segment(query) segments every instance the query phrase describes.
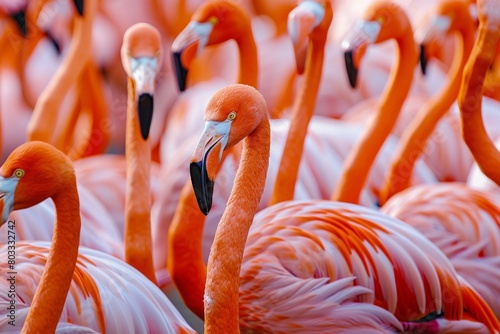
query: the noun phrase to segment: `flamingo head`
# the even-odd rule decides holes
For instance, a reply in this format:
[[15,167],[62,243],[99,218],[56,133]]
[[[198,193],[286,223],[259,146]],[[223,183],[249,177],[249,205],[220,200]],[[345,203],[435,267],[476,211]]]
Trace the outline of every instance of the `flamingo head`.
[[221,89],[213,95],[207,106],[205,117],[205,127],[191,158],[190,169],[191,179],[200,210],[206,215],[211,210],[213,190],[217,168],[222,157],[223,151],[232,147],[252,132],[267,115],[261,110],[267,110],[266,103],[262,95],[253,87],[241,84],[232,84]]
[[357,80],[358,70],[362,59],[369,45],[383,42],[390,39],[398,39],[402,36],[411,32],[411,25],[409,20],[403,9],[393,2],[387,1],[378,1],[367,8],[362,19],[357,20],[342,41],[341,46],[344,51],[344,57],[348,76],[351,87],[355,88]]
[[31,141],[18,146],[8,157],[0,169],[0,204],[2,215],[0,226],[5,223],[8,219],[9,214],[13,211],[30,207],[50,197],[56,196],[59,191],[66,186],[68,181],[73,182],[76,188],[76,180],[73,165],[70,159],[60,151],[51,145],[43,142],[35,141]]
[[149,24],[145,23],[139,23],[128,28],[124,35],[123,42],[121,49],[121,58],[123,67],[128,76],[135,82],[135,98],[137,102],[137,108],[141,133],[144,140],[148,138],[152,120],[153,110],[153,98],[155,87],[156,76],[161,66],[162,45],[161,36],[158,30]]
[[437,54],[440,47],[444,42],[445,37],[453,31],[469,29],[471,32],[474,28],[474,19],[470,11],[471,7],[464,1],[457,0],[455,1],[448,1],[440,3],[432,13],[415,32],[415,41],[420,44],[420,62],[422,73],[426,75],[426,68],[429,58]]
[[220,44],[232,39],[236,40],[245,33],[251,32],[251,21],[249,16],[243,7],[236,2],[228,0],[207,0],[194,13],[190,22],[176,38],[172,44],[171,49],[179,90],[183,92],[186,88],[186,83],[189,67],[194,58],[199,55],[206,46]]
[[330,1],[312,0],[303,0],[289,13],[288,20],[288,29],[294,48],[297,70],[299,74],[303,73],[305,66],[305,61],[306,57],[308,40],[322,39],[320,40],[325,43],[330,24],[332,20],[333,14]]

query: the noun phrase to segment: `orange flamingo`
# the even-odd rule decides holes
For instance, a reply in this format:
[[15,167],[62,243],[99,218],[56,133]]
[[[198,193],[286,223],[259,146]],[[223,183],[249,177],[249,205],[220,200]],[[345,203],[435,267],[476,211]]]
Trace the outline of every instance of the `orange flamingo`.
[[[342,43],[345,50],[345,59],[350,83],[354,87],[357,81],[358,68],[365,52],[370,45],[388,40],[394,40],[398,46],[397,60],[394,66],[384,91],[375,108],[376,112],[361,138],[357,141],[356,145],[344,162],[342,173],[339,181],[332,195],[332,200],[354,203],[358,203],[361,190],[365,184],[367,175],[366,171],[370,169],[377,154],[392,130],[395,124],[411,86],[415,65],[418,59],[418,55],[409,18],[401,7],[393,3],[383,2],[379,7],[368,7],[363,15],[363,19],[346,36]],[[383,10],[383,13],[377,11]]]
[[[205,114],[206,126],[193,155],[190,167],[193,185],[200,211],[206,215],[210,210],[215,171],[221,152],[245,138],[242,159],[231,195],[217,232],[207,266],[204,298],[199,294],[199,304],[204,300],[205,332],[210,333],[238,332],[240,328],[248,331],[319,332],[340,330],[354,327],[363,329],[402,331],[406,328],[432,328],[437,332],[448,326],[464,326],[461,330],[499,330],[498,321],[475,291],[457,276],[447,258],[431,243],[412,228],[399,221],[369,209],[350,204],[325,201],[288,201],[269,207],[253,218],[264,188],[270,146],[270,128],[265,100],[253,87],[235,84],[224,88],[217,92],[209,103]],[[478,322],[463,320],[464,305]],[[414,322],[430,313],[435,315],[423,323]],[[444,298],[441,291],[453,292],[453,298]],[[442,311],[447,320],[439,318]]]
[[[315,2],[306,1],[291,12],[290,26],[293,36],[303,36],[298,43],[304,43],[304,37],[309,35],[311,50],[307,59],[303,83],[296,102],[291,120],[271,120],[272,137],[270,162],[264,193],[259,204],[259,210],[265,208],[271,203],[291,199],[328,199],[338,178],[342,160],[349,152],[364,129],[358,126],[320,117],[311,117],[313,113],[317,84],[320,80],[322,46],[332,14],[328,1],[324,6]],[[194,207],[183,203],[192,203],[194,199],[186,197],[193,196],[186,187],[186,175],[179,172],[187,161],[177,154],[177,160],[162,171],[162,191],[152,210],[154,236],[155,264],[158,276],[166,277],[165,267],[168,258],[168,267],[178,288],[183,296],[188,294],[191,288],[189,270],[184,268],[191,265],[178,260],[177,253],[184,254],[185,239],[192,236],[182,223],[182,217],[189,216],[191,220],[204,221],[204,217],[187,212]],[[203,258],[207,259],[209,250],[233,183],[237,155],[221,163],[219,182],[214,189],[214,199],[212,211],[205,224],[199,222],[204,228],[199,237],[203,245]],[[377,197],[377,190],[381,185],[381,176],[386,170],[386,164],[396,142],[389,139],[375,161],[373,171],[366,170],[369,176],[367,189],[362,193],[362,205],[373,206]],[[421,164],[420,172],[416,173],[415,183],[435,181],[430,172]],[[194,145],[197,138],[193,138],[182,146],[179,152],[188,152],[186,147]],[[170,241],[167,246],[163,240],[163,231],[169,227]],[[173,200],[173,194],[180,194],[179,202]],[[323,164],[314,163],[318,158],[328,162]],[[291,172],[295,167],[296,175]],[[323,178],[326,173],[329,177]]]
[[[2,297],[2,327],[6,330],[12,327],[7,323],[8,305],[17,304],[16,325],[23,326],[22,333],[41,332],[55,333],[59,321],[87,327],[96,332],[132,332],[141,333],[155,331],[165,333],[181,333],[192,332],[162,292],[134,268],[111,256],[78,246],[80,229],[79,200],[75,175],[71,161],[62,153],[49,144],[33,141],[22,145],[13,151],[0,170],[0,183],[2,215],[2,225],[8,222],[9,235],[15,234],[15,228],[18,223],[8,219],[10,212],[33,206],[49,197],[54,201],[57,213],[52,244],[37,242],[31,244],[19,241],[15,245],[17,258],[15,264],[2,261],[1,271],[3,275],[14,275],[16,293],[8,301],[6,293]],[[2,257],[7,259],[8,250],[12,250],[12,241],[1,248]],[[3,279],[1,291],[7,292],[11,283]]]
[[[446,34],[453,34],[458,33],[462,40],[460,49],[456,51],[456,55],[448,74],[448,78],[446,83],[437,94],[423,105],[403,133],[398,149],[395,153],[383,187],[380,196],[380,204],[382,205],[393,195],[410,186],[410,177],[414,164],[425,152],[428,148],[427,141],[436,141],[440,139],[431,136],[439,121],[447,112],[458,95],[463,68],[471,51],[474,38],[473,31],[474,23],[469,13],[468,3],[461,1],[443,1],[433,10],[434,14],[429,21],[434,22],[429,26],[421,43],[424,47],[434,42],[436,38],[441,38]],[[460,150],[453,150],[463,157],[461,166],[466,169],[463,174],[469,169],[472,162],[468,163],[467,155]],[[453,133],[459,133],[455,130],[452,134],[448,132],[447,137],[453,138]],[[456,162],[452,166],[457,169],[456,159],[452,159]],[[426,62],[424,57],[422,64],[425,66]],[[436,131],[443,133],[442,128]],[[441,161],[448,160],[440,158]],[[444,137],[444,133],[439,136]]]
[[[127,158],[110,155],[103,155],[82,159],[76,162],[77,174],[86,177],[78,182],[82,200],[81,209],[86,222],[82,230],[81,245],[104,251],[123,259],[125,250],[125,260],[139,269],[154,282],[156,281],[152,264],[151,237],[149,216],[151,204],[150,187],[150,171],[151,161],[148,137],[152,116],[154,85],[156,72],[161,66],[161,40],[159,32],[147,24],[140,24],[130,28],[125,35],[122,52],[124,69],[129,76],[129,95],[127,121]],[[49,240],[51,236],[45,226],[22,231],[33,240]],[[29,221],[28,215],[42,212],[48,214],[47,220],[53,219],[53,210],[36,209],[30,208],[21,219]],[[155,165],[152,171],[159,172],[159,167]],[[100,177],[90,175],[91,173],[100,174]],[[136,193],[143,194],[139,200]],[[95,214],[88,217],[95,210]]]
[[484,79],[490,66],[494,59],[496,49],[492,46],[499,41],[499,34],[494,28],[500,24],[500,19],[495,16],[495,12],[489,13],[488,12],[494,2],[480,1],[477,7],[484,6],[489,9],[484,9],[479,13],[480,25],[478,29],[478,36],[471,55],[465,69],[458,101],[460,112],[463,138],[474,157],[480,170],[498,186],[500,179],[496,166],[500,160],[500,155],[492,140],[490,138],[486,130],[482,114],[482,105],[484,86]]
[[[38,98],[27,129],[27,140],[40,140],[51,143],[72,155],[75,159],[86,154],[103,153],[107,148],[110,134],[108,129],[103,127],[107,115],[107,106],[103,94],[103,87],[91,58],[92,23],[97,11],[98,1],[89,1],[85,9],[85,15],[75,17],[75,29],[70,47],[67,55],[47,86]],[[76,134],[84,133],[94,136],[94,132],[98,132],[100,141],[90,140],[84,137],[83,142],[89,145],[85,147],[72,147],[70,140],[72,138],[67,132],[60,135],[54,134],[57,127],[57,119],[70,122],[70,128],[74,128],[71,123],[76,123],[77,117],[65,115],[62,105],[71,87],[78,86],[77,81],[80,76],[87,84],[90,89],[78,90],[77,94],[81,94],[81,100],[70,107],[76,115],[83,114],[83,119],[89,119],[91,123],[87,125],[88,131],[77,131]],[[85,117],[85,113],[92,113],[91,117]],[[68,126],[58,126],[64,130]],[[79,127],[85,127],[80,121]],[[80,113],[75,112],[81,109]],[[75,135],[74,131],[71,135]]]
[[[488,303],[497,316],[500,315],[500,305],[494,296],[500,292],[500,288],[495,278],[500,277],[498,266],[500,259],[500,222],[498,218],[500,211],[500,197],[482,191],[474,190],[461,183],[440,183],[411,187],[392,196],[380,210],[385,213],[400,219],[416,228],[438,246],[448,257],[459,274],[467,280],[481,295]],[[460,18],[468,9],[465,3],[452,0],[442,2],[438,7],[438,11],[445,15],[442,19],[455,16],[461,21],[467,21],[464,17]],[[401,161],[408,161],[413,153],[409,150],[401,157]],[[477,275],[477,271],[488,272],[488,275]],[[411,167],[407,173],[399,177],[408,177],[411,173]],[[401,180],[403,184],[407,181]]]
[[[290,125],[281,161],[279,167],[270,203],[273,204],[281,201],[293,199],[305,137],[308,130],[308,125],[313,115],[319,86],[322,76],[322,68],[325,51],[325,44],[329,27],[333,15],[330,2],[326,1],[322,9],[314,7],[315,2],[304,2],[301,6],[290,13],[289,26],[290,32],[295,48],[298,69],[305,68],[305,74],[292,111]],[[346,126],[345,122],[326,119],[320,120],[332,131],[337,128]],[[419,169],[417,180],[433,180],[432,176],[424,169]],[[339,168],[343,159],[338,159],[334,161],[329,160],[329,163],[335,163]],[[305,49],[309,52],[306,59],[300,54]],[[372,205],[373,201],[369,202],[363,201],[365,205]],[[370,187],[377,186],[370,180]],[[307,40],[310,40],[309,45],[306,49]],[[339,153],[342,158],[347,154]],[[337,141],[338,137],[332,140]]]
[[[237,82],[251,85],[256,87],[258,82],[257,48],[252,33],[250,16],[241,5],[235,2],[226,0],[211,0],[203,3],[193,15],[191,21],[172,43],[172,49],[175,69],[180,90],[185,91],[188,70],[195,54],[199,52],[206,46],[217,45],[232,39],[236,41],[238,47],[240,62]],[[204,107],[208,99],[212,93],[226,83],[215,77],[213,80],[190,87],[188,91],[180,96],[170,111],[168,120],[161,144],[161,161],[171,161],[174,156],[180,142],[186,139],[186,135],[191,135],[203,127],[197,116]]]

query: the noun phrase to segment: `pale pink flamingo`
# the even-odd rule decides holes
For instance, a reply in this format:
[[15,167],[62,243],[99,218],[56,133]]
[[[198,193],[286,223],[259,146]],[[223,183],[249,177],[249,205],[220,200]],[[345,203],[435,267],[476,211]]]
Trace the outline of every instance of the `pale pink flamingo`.
[[[202,279],[193,286],[194,291],[205,291],[198,295],[198,303],[204,302],[205,332],[220,333],[246,331],[273,332],[341,332],[354,328],[373,332],[402,331],[410,328],[438,332],[453,328],[472,331],[498,330],[500,324],[479,295],[458,276],[444,254],[417,231],[402,222],[369,209],[350,204],[325,201],[288,201],[269,207],[254,216],[264,188],[270,145],[270,128],[265,100],[254,88],[243,85],[230,85],[217,92],[207,107],[205,115],[206,127],[195,149],[190,167],[193,185],[200,211],[207,215],[210,210],[215,172],[221,152],[245,138],[242,159],[231,195],[220,223],[206,269],[201,258],[190,259],[192,276],[202,277],[206,275],[206,286]],[[465,309],[475,321],[465,320]],[[433,314],[423,322],[415,322],[429,314]],[[454,294],[445,299],[443,291]],[[191,226],[192,230],[199,230],[199,226]],[[190,226],[190,220],[182,222]]]
[[[10,299],[6,293],[2,297],[2,330],[10,330],[7,318],[12,299],[16,305],[16,332],[22,326],[22,332],[55,332],[59,322],[87,327],[96,332],[116,333],[120,332],[143,333],[147,332],[176,333],[193,332],[162,292],[154,284],[132,267],[109,255],[78,246],[80,230],[79,200],[75,175],[71,161],[62,153],[49,144],[33,141],[22,145],[13,151],[0,170],[0,183],[2,215],[2,226],[7,222],[8,235],[13,235],[20,223],[9,220],[10,211],[31,207],[49,197],[54,201],[57,213],[52,244],[41,242],[28,243],[16,241],[16,260],[14,265],[2,260],[1,271],[3,275],[15,275],[16,293]],[[1,250],[2,258],[7,257],[13,238],[9,237]],[[1,291],[8,292],[11,282],[3,279]]]

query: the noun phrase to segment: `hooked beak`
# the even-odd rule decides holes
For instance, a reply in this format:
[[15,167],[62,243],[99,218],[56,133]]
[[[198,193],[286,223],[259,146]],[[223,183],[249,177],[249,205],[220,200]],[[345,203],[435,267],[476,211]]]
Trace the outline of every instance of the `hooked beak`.
[[344,51],[345,63],[349,81],[352,88],[356,87],[359,65],[368,45],[375,43],[381,28],[380,22],[376,21],[370,21],[362,20],[357,22],[356,22],[354,26],[344,38],[341,45]]
[[137,106],[140,128],[142,136],[144,140],[148,139],[150,129],[152,121],[153,111],[154,107],[153,98],[155,87],[155,83],[156,71],[158,63],[158,58],[146,57],[141,57],[137,58],[130,58],[130,62],[132,73],[132,77],[135,82]]
[[77,11],[80,16],[83,16],[84,10],[84,0],[74,0],[74,4]]
[[296,64],[297,70],[299,74],[303,73],[305,66],[307,52],[308,36],[323,20],[325,13],[324,7],[320,4],[314,1],[303,1],[289,13],[288,17],[287,26],[294,48]]
[[207,44],[211,32],[213,28],[213,23],[208,22],[202,23],[194,21],[191,21],[181,33],[177,37],[172,44],[171,50],[173,59],[173,64],[175,71],[179,89],[182,93],[185,90],[188,71],[189,66],[194,58],[196,57]]
[[438,42],[438,44],[442,43],[442,40],[448,31],[451,24],[451,19],[449,16],[441,15],[435,15],[428,26],[420,27],[415,33],[415,40],[420,42],[420,65],[422,73],[425,75],[429,57],[429,46],[434,43]]
[[230,130],[231,122],[227,120],[223,122],[207,121],[204,130],[191,159],[190,168],[191,179],[193,187],[197,200],[200,209],[204,215],[208,214],[212,205],[212,200],[215,177],[217,166],[222,158],[222,154],[226,146]]
[[16,23],[23,37],[25,37],[27,36],[27,32],[26,19],[25,10],[21,10],[17,12],[10,15],[11,17]]
[[0,208],[1,216],[0,227],[7,222],[10,214],[13,210],[14,200],[14,194],[17,184],[20,179],[13,177],[8,178],[0,177]]

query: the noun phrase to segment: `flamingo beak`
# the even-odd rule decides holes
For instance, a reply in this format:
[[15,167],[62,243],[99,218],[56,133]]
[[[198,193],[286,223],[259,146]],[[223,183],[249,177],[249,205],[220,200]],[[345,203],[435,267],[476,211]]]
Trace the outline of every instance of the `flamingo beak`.
[[74,0],[74,4],[77,11],[80,16],[83,16],[84,12],[84,0]]
[[25,10],[21,10],[17,12],[10,15],[11,17],[16,23],[23,37],[25,37],[27,36],[27,32],[26,19]]
[[130,63],[132,74],[136,87],[136,98],[138,105],[137,107],[141,134],[144,140],[147,140],[149,135],[152,120],[154,105],[154,101],[153,97],[155,88],[155,80],[158,61],[157,57],[141,57],[137,58],[130,58]]
[[308,36],[323,20],[325,13],[324,7],[320,4],[314,1],[303,1],[288,14],[288,29],[294,48],[296,64],[297,70],[299,74],[303,73],[305,66],[307,52]]
[[207,121],[204,130],[191,159],[190,168],[191,179],[199,207],[204,215],[208,214],[212,205],[213,190],[215,182],[216,169],[222,158],[222,154],[227,144],[231,123],[232,122],[227,120],[222,122]]
[[377,21],[370,21],[362,20],[356,22],[349,32],[344,38],[341,44],[344,52],[345,63],[349,81],[352,88],[356,87],[358,71],[361,60],[365,53],[368,45],[375,43],[381,28],[381,23]]
[[13,210],[14,202],[14,195],[17,184],[19,179],[15,177],[3,178],[5,177],[0,177],[0,202],[1,216],[0,227],[7,222],[10,214]]
[[186,88],[186,84],[189,67],[192,61],[203,49],[206,45],[213,28],[214,24],[210,22],[201,23],[192,20],[181,33],[177,37],[172,44],[171,49],[173,60],[173,64],[179,89],[182,93]]
[[431,45],[441,44],[444,37],[449,30],[451,23],[451,19],[449,16],[439,15],[434,16],[429,25],[424,26],[419,28],[415,33],[415,40],[420,42],[420,65],[422,73],[425,75],[428,62]]
[[421,71],[424,76],[426,73],[426,71],[428,60],[427,56],[425,52],[425,46],[424,44],[420,44],[420,55],[419,59]]

